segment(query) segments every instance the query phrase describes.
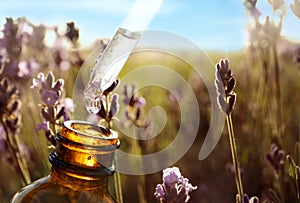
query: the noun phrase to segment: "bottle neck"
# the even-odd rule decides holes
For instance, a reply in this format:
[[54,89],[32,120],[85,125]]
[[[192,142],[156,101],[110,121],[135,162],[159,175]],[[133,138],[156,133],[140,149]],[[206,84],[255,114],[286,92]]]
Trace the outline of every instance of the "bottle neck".
[[71,173],[62,169],[56,167],[52,167],[50,174],[50,177],[51,181],[55,181],[58,184],[62,183],[60,184],[64,186],[64,187],[71,188],[77,190],[95,190],[99,189],[105,193],[108,189],[108,180],[109,176],[104,177],[100,177],[91,179],[87,179],[81,176],[76,175],[78,174]]
[[87,122],[70,120],[65,122],[64,123],[61,131],[56,136],[57,143],[56,150],[50,153],[49,160],[52,165],[52,174],[62,174],[61,178],[65,178],[68,180],[73,180],[92,181],[96,183],[107,183],[108,177],[114,173],[113,159],[115,150],[119,147],[119,141],[116,132],[92,124]]

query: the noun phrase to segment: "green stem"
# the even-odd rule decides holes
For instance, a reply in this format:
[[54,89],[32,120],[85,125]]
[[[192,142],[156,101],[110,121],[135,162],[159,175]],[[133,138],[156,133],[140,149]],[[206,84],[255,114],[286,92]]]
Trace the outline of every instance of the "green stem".
[[273,44],[272,48],[274,60],[275,72],[275,79],[276,91],[276,95],[277,113],[277,125],[279,137],[281,136],[281,129],[280,129],[282,118],[281,100],[280,80],[280,70],[278,56],[277,51],[276,44]]
[[111,129],[111,120],[109,116],[109,107],[110,109],[109,104],[109,100],[110,100],[108,95],[105,96],[106,102],[106,113],[105,117],[107,117],[105,119],[107,123],[109,129]]
[[[15,147],[14,144],[14,142],[17,146],[18,144],[16,140],[14,141],[4,123],[3,117],[1,120],[1,123],[4,129],[6,136],[8,145],[8,149],[10,152],[15,161],[19,171],[20,171],[22,178],[21,183],[24,185],[31,183],[30,174],[25,160],[21,150],[20,151],[20,146]],[[19,154],[19,158],[18,156]]]
[[[119,203],[123,203],[123,201],[122,188],[120,175],[117,171],[114,176],[115,186],[116,196],[117,200]],[[105,109],[106,110],[105,121],[107,122],[107,126],[110,130],[111,128],[111,118],[109,117],[109,113],[110,109],[109,102],[110,100],[109,95],[106,95],[105,98],[106,104]],[[118,168],[117,161],[115,161],[116,170]],[[117,160],[117,157],[116,158]]]
[[[121,180],[119,172],[116,172],[114,176],[115,186],[116,196],[118,203],[123,203],[122,189]],[[115,157],[116,161],[115,162],[115,166],[117,170],[118,168],[118,164],[117,157]]]
[[[146,187],[145,179],[141,174],[138,178],[139,183],[137,185],[137,191],[138,195],[139,203],[146,203],[147,201],[145,195],[145,185]],[[137,131],[134,127],[133,129],[133,139],[134,139],[132,148],[133,154],[137,155],[141,155],[142,153],[142,148],[139,142],[139,140],[138,129]],[[141,160],[139,159],[134,163],[138,165],[136,166],[139,167],[143,168],[143,164]]]
[[19,164],[22,171],[22,173],[25,179],[26,183],[27,184],[31,183],[31,179],[28,167],[27,162],[24,155],[22,151],[20,142],[17,136],[15,136],[16,145],[17,149],[17,154],[18,152],[19,157],[16,157],[19,159],[17,159]]
[[239,201],[240,203],[242,202],[243,192],[243,188],[242,183],[241,174],[239,166],[237,154],[237,150],[235,138],[232,121],[231,115],[229,112],[226,117],[227,121],[227,125],[228,129],[229,137],[231,152],[233,164],[235,171],[235,180],[238,193],[239,197]]

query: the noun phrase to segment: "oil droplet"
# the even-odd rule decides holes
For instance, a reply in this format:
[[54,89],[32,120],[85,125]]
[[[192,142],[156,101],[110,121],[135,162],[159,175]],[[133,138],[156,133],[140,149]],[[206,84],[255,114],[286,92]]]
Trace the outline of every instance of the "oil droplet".
[[92,83],[88,83],[85,90],[84,91],[84,96],[85,104],[86,108],[89,113],[95,114],[99,112],[101,108],[101,104],[102,92],[97,89]]

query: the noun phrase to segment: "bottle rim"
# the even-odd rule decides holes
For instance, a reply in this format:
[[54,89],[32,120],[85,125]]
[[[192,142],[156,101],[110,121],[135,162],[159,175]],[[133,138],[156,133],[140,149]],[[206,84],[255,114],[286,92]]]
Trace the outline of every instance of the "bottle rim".
[[82,146],[81,147],[99,150],[101,149],[105,151],[113,151],[119,148],[120,142],[118,138],[118,134],[117,132],[89,122],[77,120],[69,120],[64,122],[61,131],[56,135],[56,139],[60,144],[67,143],[78,147]]

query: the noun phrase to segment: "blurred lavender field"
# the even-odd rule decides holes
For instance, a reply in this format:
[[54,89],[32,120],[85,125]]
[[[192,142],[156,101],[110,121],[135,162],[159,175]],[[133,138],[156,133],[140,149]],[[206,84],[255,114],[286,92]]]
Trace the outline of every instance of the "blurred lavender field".
[[[296,0],[291,6],[284,4],[284,0],[276,1],[269,0],[270,6],[274,10],[274,15],[265,19],[261,18],[261,14],[255,0],[246,0],[244,4],[251,22],[247,27],[249,36],[248,46],[239,51],[231,52],[207,52],[215,65],[222,58],[228,58],[233,75],[236,81],[235,92],[237,96],[235,108],[232,112],[232,119],[236,140],[244,191],[250,197],[256,196],[262,201],[283,203],[300,202],[300,139],[300,110],[299,105],[300,97],[297,93],[300,89],[300,44],[290,42],[282,33],[286,9],[293,11],[296,22],[300,17],[300,2]],[[55,26],[35,25],[25,18],[12,19],[8,17],[1,29],[2,33],[0,40],[0,113],[1,117],[0,130],[0,202],[8,202],[14,193],[27,184],[48,174],[50,167],[48,155],[55,145],[54,135],[63,121],[72,118],[74,111],[72,97],[75,80],[82,65],[91,52],[97,48],[104,49],[109,40],[105,39],[96,40],[91,47],[81,47],[78,42],[80,35],[80,28],[73,22],[66,22],[64,31]],[[225,127],[222,136],[213,152],[203,161],[198,160],[198,155],[210,124],[211,112],[211,103],[207,89],[203,81],[188,65],[167,57],[145,53],[131,56],[128,60],[121,75],[154,59],[163,61],[183,76],[193,89],[197,99],[200,111],[201,123],[195,142],[185,155],[175,164],[180,170],[183,176],[188,178],[191,184],[199,188],[190,193],[190,202],[201,203],[211,202],[234,203],[237,192],[234,179],[235,173],[231,158],[230,144],[228,138],[228,131]],[[150,140],[137,143],[120,132],[121,149],[128,152],[142,154],[150,154],[162,149],[172,142],[180,125],[180,112],[179,105],[174,96],[167,91],[156,87],[140,89],[130,107],[134,112],[128,118],[128,108],[122,101],[131,99],[123,93],[126,87],[129,93],[133,84],[125,84],[121,82],[115,91],[119,94],[120,110],[114,117],[122,119],[126,114],[128,119],[138,125],[147,125],[147,113],[152,106],[161,106],[169,117],[166,126],[158,136]],[[123,197],[124,202],[159,202],[154,194],[157,184],[162,184],[162,171],[153,174],[141,176],[125,175],[121,174]],[[54,37],[53,44],[45,43],[45,33],[51,33]],[[197,57],[192,49],[181,54]],[[110,190],[115,193],[113,177]],[[184,90],[179,86],[177,90],[179,96]],[[117,127],[112,121],[112,129]],[[246,197],[242,203],[248,202]],[[88,113],[84,112],[88,120]],[[149,136],[142,134],[138,136]]]

